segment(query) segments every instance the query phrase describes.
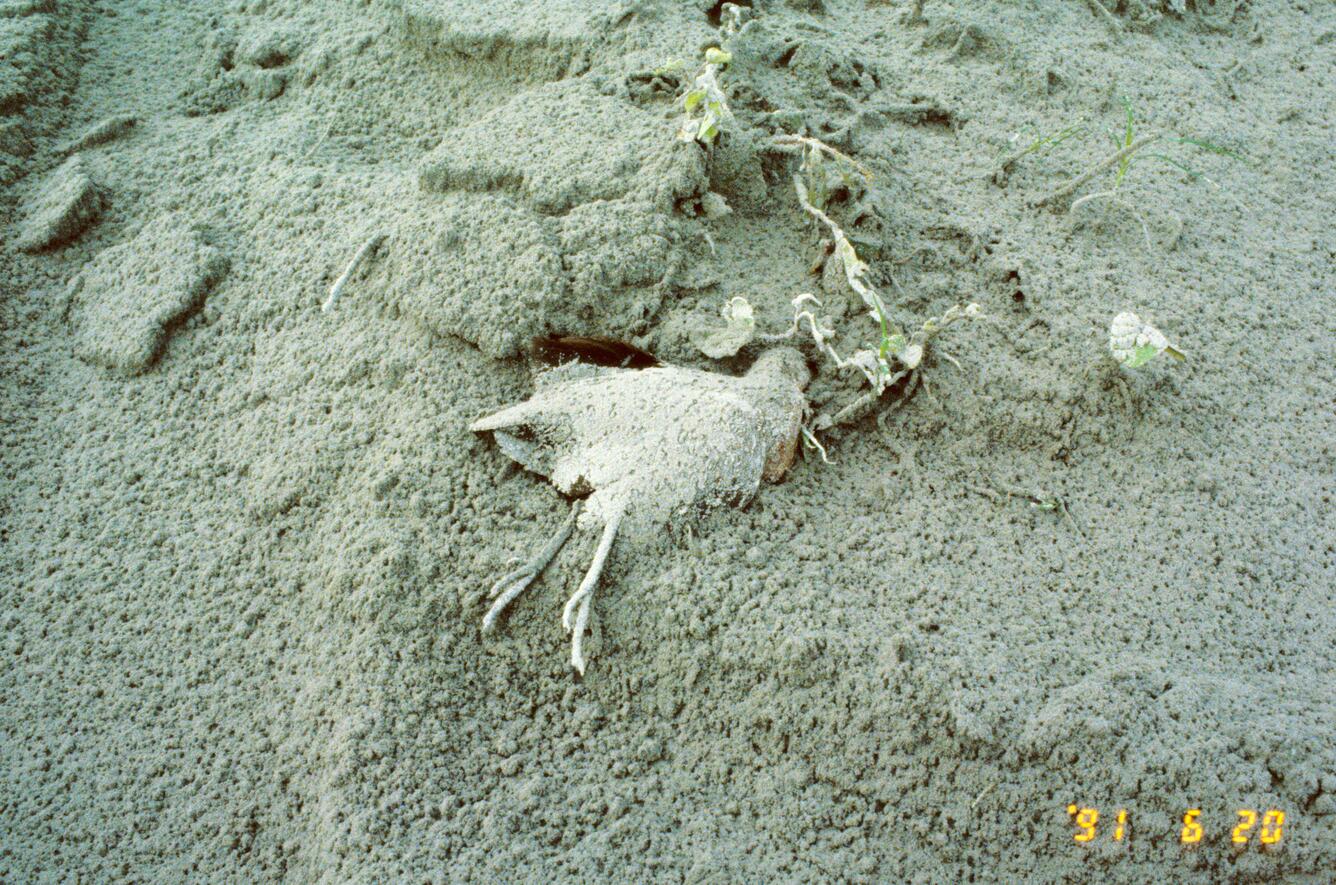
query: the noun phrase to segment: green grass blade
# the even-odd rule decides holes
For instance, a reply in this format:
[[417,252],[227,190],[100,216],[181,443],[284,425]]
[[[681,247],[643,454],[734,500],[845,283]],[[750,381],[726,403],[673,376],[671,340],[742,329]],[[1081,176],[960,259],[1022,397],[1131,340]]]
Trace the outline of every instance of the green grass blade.
[[[1121,148],[1126,148],[1132,145],[1134,137],[1134,114],[1132,105],[1129,99],[1124,95],[1123,100],[1126,112],[1126,120],[1124,137]],[[1118,188],[1130,168],[1132,158],[1128,156],[1121,163],[1114,184],[1114,191]]]
[[1217,154],[1250,165],[1250,159],[1242,154],[1203,139],[1199,139],[1183,137],[1174,140],[1178,143],[1188,145],[1208,152]]
[[1144,154],[1147,159],[1156,159],[1161,161],[1178,169],[1188,175],[1191,179],[1196,180],[1204,177],[1203,173],[1192,168],[1181,162],[1163,154],[1153,153]]

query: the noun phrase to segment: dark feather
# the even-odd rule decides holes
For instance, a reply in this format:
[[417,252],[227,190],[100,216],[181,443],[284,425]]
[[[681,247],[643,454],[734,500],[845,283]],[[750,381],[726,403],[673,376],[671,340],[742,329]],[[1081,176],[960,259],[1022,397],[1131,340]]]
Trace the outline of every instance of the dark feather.
[[532,339],[532,351],[537,361],[549,365],[556,365],[574,360],[596,365],[610,367],[642,369],[661,365],[660,361],[647,351],[625,342],[610,338],[595,336],[540,336]]

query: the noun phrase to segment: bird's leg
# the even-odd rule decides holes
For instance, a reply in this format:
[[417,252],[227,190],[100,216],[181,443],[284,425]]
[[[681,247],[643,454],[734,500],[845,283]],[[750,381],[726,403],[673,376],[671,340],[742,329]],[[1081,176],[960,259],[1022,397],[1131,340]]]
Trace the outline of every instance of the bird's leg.
[[483,619],[482,633],[490,632],[501,613],[520,593],[528,587],[554,557],[572,533],[580,508],[578,500],[573,506],[569,516],[545,546],[521,566],[501,577],[489,590],[488,597],[495,600]]
[[592,592],[598,581],[615,538],[624,510],[618,509],[606,521],[600,541],[585,577],[577,590],[568,601],[563,612],[562,622],[565,629],[572,634],[572,666],[583,676],[586,666],[582,651],[584,633],[587,626],[590,601]]

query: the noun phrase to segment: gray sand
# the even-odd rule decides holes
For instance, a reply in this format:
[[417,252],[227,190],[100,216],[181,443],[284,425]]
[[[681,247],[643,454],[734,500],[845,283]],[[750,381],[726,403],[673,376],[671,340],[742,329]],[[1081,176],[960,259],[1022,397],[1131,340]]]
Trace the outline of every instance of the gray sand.
[[[1336,867],[1336,524],[1333,518],[1336,7],[1324,2],[1121,2],[1014,3],[928,1],[914,23],[907,2],[756,0],[722,79],[735,115],[712,153],[674,140],[677,82],[653,72],[718,40],[719,10],[706,0],[479,4],[462,0],[0,3],[0,636],[0,881],[1325,882]],[[770,134],[804,128],[873,168],[875,181],[832,206],[906,326],[969,299],[989,317],[945,332],[917,393],[892,414],[827,436],[833,464],[810,456],[751,503],[616,546],[593,606],[586,678],[574,680],[557,612],[588,563],[594,536],[577,534],[494,634],[480,635],[484,590],[564,521],[569,504],[467,426],[533,389],[521,352],[534,333],[620,335],[678,364],[736,374],[750,356],[713,364],[690,345],[693,330],[735,294],[750,299],[762,328],[783,329],[795,293],[816,291],[849,347],[872,329],[838,273],[809,276],[821,236],[804,218]],[[1030,203],[1109,154],[1123,134],[1125,95],[1144,130],[1210,141],[1247,161],[1165,139],[1161,151],[1202,176],[1144,157],[1120,185],[1125,205],[1093,202],[1072,215]],[[1104,353],[1108,320],[1126,309],[1154,322],[1190,359],[1121,373]],[[1238,808],[1286,812],[1280,844],[1231,846]],[[818,363],[813,406],[832,412],[858,393],[859,378]],[[319,306],[359,246],[387,236],[329,313]],[[95,185],[100,215],[59,202],[75,171]],[[1096,840],[1079,845],[1069,804],[1100,809]],[[1078,123],[1083,133],[999,167],[1037,137]],[[1202,843],[1179,845],[1184,812],[1201,808]],[[713,191],[734,211],[707,218]]]

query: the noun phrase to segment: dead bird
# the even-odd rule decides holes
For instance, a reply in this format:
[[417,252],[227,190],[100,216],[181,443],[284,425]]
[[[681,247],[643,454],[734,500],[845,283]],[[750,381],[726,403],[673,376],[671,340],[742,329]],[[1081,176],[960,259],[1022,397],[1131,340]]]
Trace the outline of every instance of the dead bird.
[[561,529],[527,562],[500,578],[489,590],[494,601],[483,620],[483,633],[490,631],[501,613],[544,569],[576,528],[602,527],[601,539],[586,575],[565,606],[561,623],[572,636],[571,665],[582,675],[587,666],[581,649],[592,595],[617,533],[651,533],[669,522],[713,506],[746,504],[756,493],[762,480],[779,481],[795,459],[806,403],[803,392],[812,377],[804,356],[796,349],[781,346],[763,353],[745,375],[738,377],[668,365],[639,369],[569,364],[538,374],[533,397],[471,423],[474,432],[491,432],[502,452],[529,470],[548,478],[561,493],[579,498]]

